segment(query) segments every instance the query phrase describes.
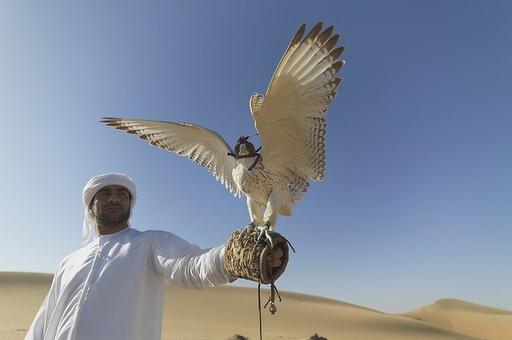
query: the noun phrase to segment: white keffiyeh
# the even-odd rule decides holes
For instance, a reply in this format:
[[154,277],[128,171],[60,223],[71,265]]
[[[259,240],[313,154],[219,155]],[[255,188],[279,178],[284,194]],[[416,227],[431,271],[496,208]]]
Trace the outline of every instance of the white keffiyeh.
[[104,174],[98,175],[89,180],[85,186],[82,193],[82,199],[84,206],[84,218],[82,232],[82,245],[85,245],[91,242],[98,237],[97,232],[97,224],[95,219],[89,206],[95,195],[98,191],[107,186],[114,185],[119,185],[128,189],[131,195],[130,208],[130,218],[131,216],[136,199],[136,186],[132,179],[127,175],[119,173],[108,173]]

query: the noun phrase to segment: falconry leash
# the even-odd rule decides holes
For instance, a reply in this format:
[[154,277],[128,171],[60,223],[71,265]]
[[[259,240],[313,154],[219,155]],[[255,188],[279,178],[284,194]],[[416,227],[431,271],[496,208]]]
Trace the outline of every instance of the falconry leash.
[[[267,231],[268,238],[262,236],[262,230],[251,223],[245,227],[234,231],[231,236],[226,245],[224,264],[226,269],[229,274],[236,277],[258,282],[258,305],[259,317],[260,339],[262,339],[261,296],[261,284],[266,284],[270,285],[270,295],[263,308],[269,306],[269,310],[272,315],[276,313],[277,309],[275,304],[276,298],[280,301],[282,300],[274,282],[284,273],[289,260],[289,249],[295,250],[291,244],[285,237],[278,233],[273,231]],[[267,257],[272,255],[273,251],[278,248],[282,249],[281,266],[275,268],[267,261]]]

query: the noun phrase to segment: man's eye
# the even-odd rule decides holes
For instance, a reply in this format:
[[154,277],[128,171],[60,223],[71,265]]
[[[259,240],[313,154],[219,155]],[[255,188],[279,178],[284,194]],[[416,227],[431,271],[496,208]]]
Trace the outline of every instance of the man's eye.
[[128,196],[128,193],[124,191],[123,191],[119,194],[124,197]]

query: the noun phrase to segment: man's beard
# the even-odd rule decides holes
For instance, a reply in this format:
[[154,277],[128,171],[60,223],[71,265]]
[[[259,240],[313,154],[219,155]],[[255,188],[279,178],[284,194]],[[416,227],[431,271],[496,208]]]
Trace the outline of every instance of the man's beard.
[[112,226],[119,225],[125,223],[129,218],[130,214],[130,210],[129,208],[120,212],[118,211],[110,212],[105,209],[101,211],[99,211],[97,216],[96,217],[96,221],[99,225],[106,226]]

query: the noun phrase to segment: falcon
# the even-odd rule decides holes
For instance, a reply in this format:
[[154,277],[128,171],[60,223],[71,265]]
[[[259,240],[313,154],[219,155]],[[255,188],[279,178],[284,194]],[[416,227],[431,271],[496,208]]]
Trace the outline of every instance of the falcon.
[[190,159],[205,168],[236,197],[246,196],[251,223],[266,232],[275,228],[278,215],[291,215],[292,207],[303,198],[310,181],[324,180],[326,163],[325,140],[327,123],[326,112],[342,80],[338,73],[345,63],[340,57],[344,50],[344,46],[336,47],[340,35],[334,33],[333,25],[322,31],[323,24],[319,22],[305,36],[306,24],[302,25],[293,37],[272,76],[266,95],[254,94],[250,97],[249,106],[262,145],[256,149],[247,136],[242,135],[233,150],[218,133],[196,124],[134,119],[105,117],[100,121],[111,127],[137,135],[152,145]]

